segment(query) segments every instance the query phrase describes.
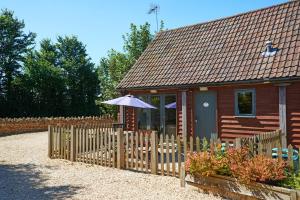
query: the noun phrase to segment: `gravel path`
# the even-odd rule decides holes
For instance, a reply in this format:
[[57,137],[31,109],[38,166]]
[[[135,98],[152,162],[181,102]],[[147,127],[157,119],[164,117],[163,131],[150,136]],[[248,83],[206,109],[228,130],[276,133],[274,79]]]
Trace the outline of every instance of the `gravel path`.
[[0,137],[0,200],[11,199],[156,199],[220,199],[220,198],[198,192],[189,187],[183,188],[179,187],[179,179],[170,177],[164,177],[128,171],[102,167],[79,163],[72,163],[68,161],[60,160],[52,160],[47,158],[47,132],[31,133],[2,137]]

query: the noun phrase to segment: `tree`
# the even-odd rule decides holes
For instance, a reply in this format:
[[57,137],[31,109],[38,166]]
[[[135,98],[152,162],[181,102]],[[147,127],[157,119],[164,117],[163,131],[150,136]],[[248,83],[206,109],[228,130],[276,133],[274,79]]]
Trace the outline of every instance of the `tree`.
[[81,115],[88,115],[97,114],[98,112],[95,102],[97,96],[98,88],[98,79],[96,71],[94,65],[91,61],[86,52],[86,47],[74,36],[69,37],[58,37],[57,47],[59,59],[58,62],[63,71],[63,77],[65,77],[66,90],[65,93],[65,99],[67,110],[68,115],[72,115],[76,116]]
[[15,96],[12,89],[18,87],[13,85],[15,79],[20,75],[21,71],[20,69],[26,53],[32,50],[34,42],[35,37],[34,33],[30,32],[26,34],[24,31],[25,24],[14,16],[13,12],[6,10],[2,10],[0,14],[0,101],[1,115],[7,115],[13,107],[13,103],[16,101]]
[[56,47],[49,39],[41,40],[40,46],[40,50],[31,52],[27,57],[25,63],[25,78],[27,87],[32,91],[32,95],[33,99],[35,105],[31,113],[38,116],[65,116],[64,94],[65,84],[64,82],[63,71],[58,64],[58,52]]
[[[140,26],[139,27],[133,24],[130,25],[130,33],[123,35],[124,44],[123,46],[124,52],[118,52],[113,49],[109,51],[107,57],[101,59],[100,64],[98,68],[98,73],[100,84],[101,97],[100,97],[99,101],[115,98],[119,94],[116,90],[116,86],[122,79],[129,70],[134,64],[147,47],[154,37],[150,30],[150,23],[146,23]],[[98,103],[103,113],[114,113],[116,116],[117,109],[118,108],[114,107]]]
[[144,23],[146,24],[142,25],[138,28],[136,25],[132,24],[130,26],[130,33],[123,35],[124,44],[123,48],[125,52],[128,56],[128,58],[130,61],[131,67],[139,57],[147,47],[150,42],[152,41],[153,37],[150,30],[150,24],[148,23]]
[[25,65],[25,72],[24,76],[28,90],[31,91],[32,98],[35,105],[32,110],[32,114],[36,116],[68,116],[91,115],[99,114],[98,108],[95,103],[96,96],[98,91],[98,79],[96,71],[93,64],[87,54],[85,46],[74,36],[66,37],[58,37],[57,42],[53,44],[50,40],[46,39],[41,42],[40,46],[40,50],[33,51],[27,55]]

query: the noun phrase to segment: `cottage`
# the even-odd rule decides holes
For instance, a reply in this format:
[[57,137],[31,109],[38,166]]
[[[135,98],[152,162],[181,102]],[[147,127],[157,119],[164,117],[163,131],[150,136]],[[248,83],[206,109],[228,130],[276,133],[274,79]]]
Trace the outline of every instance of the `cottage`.
[[[248,136],[268,131],[272,131],[280,128],[285,134],[282,139],[284,143],[300,146],[300,1],[289,1],[289,2],[278,5],[204,23],[159,32],[118,86],[119,90],[124,94],[133,94],[158,107],[156,110],[149,110],[126,108],[125,112],[126,129],[130,130],[145,129],[154,129],[164,134],[173,133],[205,137],[210,137],[213,132],[224,140],[231,140],[239,136]],[[166,108],[172,102],[176,109]]]

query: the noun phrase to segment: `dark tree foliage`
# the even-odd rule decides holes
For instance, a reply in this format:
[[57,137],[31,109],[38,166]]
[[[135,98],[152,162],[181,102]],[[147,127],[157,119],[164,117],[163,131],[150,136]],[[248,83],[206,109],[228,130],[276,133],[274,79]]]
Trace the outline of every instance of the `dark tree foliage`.
[[82,116],[104,114],[116,114],[117,107],[100,104],[101,101],[113,98],[119,95],[116,90],[116,86],[136,61],[146,48],[153,38],[153,34],[150,31],[150,24],[146,23],[144,25],[138,26],[131,24],[129,33],[123,36],[124,42],[124,52],[119,52],[112,49],[108,52],[108,56],[101,59],[100,64],[96,69],[86,51],[85,45],[74,36],[58,37],[56,43],[48,39],[41,40],[39,50],[34,50],[35,39],[36,35],[32,32],[26,33],[24,31],[25,23],[21,20],[17,19],[11,11],[5,10],[0,11],[0,117],[53,116]]
[[85,47],[76,37],[72,36],[73,37],[59,37],[58,40],[57,46],[59,58],[58,62],[62,69],[65,80],[66,91],[65,92],[65,101],[68,115],[74,115],[97,114],[98,112],[95,102],[97,96],[98,80],[97,74],[93,64],[87,54]]
[[64,100],[65,86],[65,82],[62,69],[59,65],[58,58],[59,60],[58,53],[56,46],[52,44],[50,40],[43,40],[40,45],[40,50],[31,52],[27,57],[25,63],[25,72],[24,77],[26,81],[27,88],[31,91],[32,98],[35,105],[32,109],[31,113],[35,116],[62,116],[66,115],[66,110]]
[[24,91],[23,86],[19,84],[22,82],[20,79],[22,65],[21,65],[24,60],[26,53],[32,50],[35,38],[35,34],[31,32],[27,33],[28,34],[24,33],[24,29],[25,25],[24,22],[14,17],[13,12],[6,10],[2,10],[0,13],[0,112],[0,116],[5,116],[10,115],[14,112],[18,112],[19,108],[16,108],[17,105],[21,104],[20,97],[15,94],[21,95]]
[[40,50],[32,52],[27,57],[25,63],[25,73],[24,75],[28,86],[32,92],[34,104],[35,106],[32,113],[37,116],[72,116],[95,115],[99,113],[98,108],[95,103],[97,93],[98,83],[97,73],[94,68],[94,64],[90,60],[86,52],[85,46],[74,36],[69,37],[58,37],[58,40],[56,44],[52,44],[50,40],[43,40],[41,43]]

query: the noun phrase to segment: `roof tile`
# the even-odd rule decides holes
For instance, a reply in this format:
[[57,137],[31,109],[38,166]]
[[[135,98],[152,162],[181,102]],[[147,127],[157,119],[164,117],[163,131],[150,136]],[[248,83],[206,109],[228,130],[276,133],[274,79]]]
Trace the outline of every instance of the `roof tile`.
[[[209,22],[160,32],[150,44],[118,86],[119,89],[126,89],[135,88],[198,84],[204,84],[220,82],[226,82],[250,80],[262,80],[268,78],[282,78],[300,76],[300,69],[299,65],[300,55],[300,1],[291,1],[286,3],[238,15]],[[275,56],[263,58],[262,53],[265,49],[265,44],[268,39],[272,41],[274,47],[279,49]]]

